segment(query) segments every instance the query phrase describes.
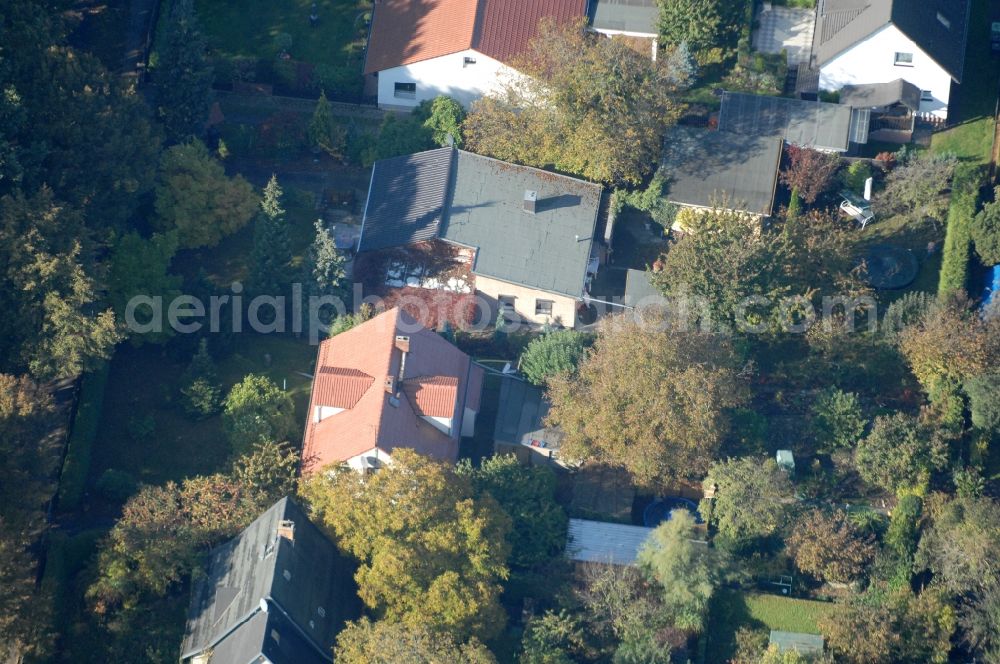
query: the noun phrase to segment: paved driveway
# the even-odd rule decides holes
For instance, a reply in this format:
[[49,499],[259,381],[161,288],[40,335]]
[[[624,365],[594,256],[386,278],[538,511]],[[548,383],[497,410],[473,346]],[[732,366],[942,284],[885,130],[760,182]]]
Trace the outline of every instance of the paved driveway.
[[793,66],[809,60],[815,20],[815,13],[813,9],[802,9],[782,7],[773,7],[760,13],[758,22],[759,27],[753,36],[753,46],[755,50],[766,53],[780,53],[784,48],[787,53],[789,65]]

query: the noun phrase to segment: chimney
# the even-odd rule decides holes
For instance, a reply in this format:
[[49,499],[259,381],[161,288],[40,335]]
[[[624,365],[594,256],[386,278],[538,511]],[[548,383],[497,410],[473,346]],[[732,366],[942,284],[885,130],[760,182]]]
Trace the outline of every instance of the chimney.
[[394,395],[396,391],[396,376],[390,375],[385,378],[384,386],[385,392],[391,395]]
[[523,210],[530,214],[535,214],[536,212],[537,192],[533,190],[525,190],[523,202]]
[[293,520],[280,520],[277,529],[277,533],[280,538],[287,539],[290,543],[294,543],[294,535],[295,525]]

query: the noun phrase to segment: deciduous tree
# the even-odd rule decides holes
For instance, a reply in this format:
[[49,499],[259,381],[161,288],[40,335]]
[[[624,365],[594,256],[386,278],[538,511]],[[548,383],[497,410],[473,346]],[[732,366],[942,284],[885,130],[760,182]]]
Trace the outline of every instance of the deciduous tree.
[[355,556],[361,564],[356,576],[361,598],[381,619],[452,635],[459,642],[473,637],[490,638],[503,631],[505,613],[499,603],[501,581],[507,577],[509,518],[489,494],[475,498],[470,480],[455,473],[452,468],[402,447],[393,451],[393,462],[371,476],[348,471],[312,475],[302,488],[320,522],[333,532],[339,547]]
[[482,644],[475,640],[468,643],[457,643],[450,635],[434,632],[422,626],[412,626],[383,620],[371,621],[366,617],[350,623],[338,634],[335,654],[336,661],[345,664],[495,664],[495,658]]
[[233,386],[225,400],[223,416],[223,423],[232,445],[237,454],[245,452],[258,443],[287,441],[298,429],[294,412],[294,405],[289,394],[281,389],[265,376],[248,373],[241,382]]
[[513,566],[524,568],[544,564],[560,553],[565,545],[568,520],[565,510],[555,501],[556,479],[554,472],[546,467],[521,465],[513,455],[486,457],[478,468],[466,462],[456,467],[459,474],[470,478],[477,493],[491,495],[512,520],[512,529],[509,536],[511,555],[510,562]]
[[756,538],[770,536],[781,524],[785,509],[784,501],[791,496],[791,486],[786,473],[779,468],[773,459],[763,460],[749,457],[729,459],[713,463],[705,480],[706,486],[715,486],[715,496],[711,506],[704,500],[701,509],[702,514],[711,514],[720,534],[739,546]]
[[671,621],[676,627],[693,632],[701,632],[705,626],[710,600],[714,592],[717,581],[717,576],[711,562],[711,553],[706,545],[692,541],[695,536],[693,516],[687,510],[673,510],[669,519],[655,528],[649,535],[639,551],[637,561],[641,568],[662,590],[662,604]]
[[474,150],[500,159],[542,167],[552,165],[559,169],[611,184],[638,184],[658,161],[664,129],[678,118],[680,108],[673,94],[687,82],[679,80],[682,72],[667,69],[671,61],[655,62],[620,39],[591,39],[586,33],[582,21],[561,25],[546,20],[540,23],[538,34],[515,65],[526,77],[511,82],[501,93],[476,102],[464,124],[465,142]]
[[787,165],[781,172],[781,179],[783,183],[797,191],[802,200],[808,204],[812,204],[834,184],[836,174],[840,166],[840,160],[837,155],[789,144],[785,149]]
[[[146,240],[134,231],[120,238],[112,252],[108,279],[110,299],[118,319],[127,322],[125,314],[130,300],[136,296],[161,297],[166,305],[180,293],[181,277],[169,273],[170,263],[178,247],[177,233],[155,234]],[[161,343],[170,337],[171,328],[163,325],[163,329],[140,335],[132,335],[131,339],[136,345],[146,341]],[[146,323],[140,316],[141,308],[136,308],[133,314],[139,322]]]
[[976,251],[984,265],[990,266],[1000,263],[1000,188],[996,188],[994,201],[985,203],[982,208],[976,215],[975,219],[970,228],[970,232],[975,245]]
[[945,194],[949,189],[958,161],[953,155],[931,155],[908,159],[905,164],[896,168],[887,176],[884,190],[873,198],[873,205],[877,213],[885,216],[901,214],[915,221],[931,220],[935,223],[944,219],[948,204],[948,200]]
[[675,478],[700,476],[707,468],[729,426],[729,411],[744,400],[745,388],[735,369],[736,359],[726,338],[684,329],[674,329],[665,322],[639,321],[623,317],[605,319],[600,325],[593,350],[584,358],[575,377],[557,376],[550,381],[549,392],[552,404],[547,421],[564,432],[562,451],[570,458],[596,459],[626,468],[639,485],[655,488]]
[[574,372],[587,350],[590,340],[586,334],[573,330],[560,330],[551,332],[531,341],[522,353],[519,364],[520,369],[530,381],[536,385],[544,385],[548,379],[558,374]]
[[939,493],[928,499],[927,510],[930,515],[930,525],[924,529],[916,555],[916,570],[927,569],[933,573],[935,582],[956,595],[984,592],[1000,583],[1000,574],[995,563],[995,553],[1000,545],[1000,506],[989,497],[949,499]]
[[430,130],[434,143],[441,146],[449,146],[449,136],[452,144],[456,147],[462,147],[463,141],[462,124],[466,116],[465,110],[459,102],[452,98],[444,95],[440,95],[431,100],[427,118],[424,122],[424,127]]
[[892,492],[925,486],[932,471],[943,467],[947,460],[947,452],[941,440],[922,427],[916,419],[901,413],[876,418],[869,434],[858,443],[855,455],[855,462],[859,473],[865,481],[879,488]]
[[577,619],[564,610],[556,612],[550,610],[534,618],[527,624],[522,641],[522,652],[519,659],[519,664],[574,664],[586,650],[586,642],[583,631],[583,627]]
[[226,176],[222,165],[210,155],[204,144],[197,140],[187,144],[175,145],[164,152],[161,159],[155,204],[157,228],[164,231],[177,229],[180,246],[187,248],[214,246],[224,237],[242,228],[252,217],[257,204],[257,199],[250,184],[240,176],[230,178]]
[[862,576],[875,554],[873,538],[857,531],[842,512],[837,511],[830,513],[814,509],[805,513],[797,520],[786,542],[793,553],[796,565],[801,570],[822,580],[837,582],[850,582]]

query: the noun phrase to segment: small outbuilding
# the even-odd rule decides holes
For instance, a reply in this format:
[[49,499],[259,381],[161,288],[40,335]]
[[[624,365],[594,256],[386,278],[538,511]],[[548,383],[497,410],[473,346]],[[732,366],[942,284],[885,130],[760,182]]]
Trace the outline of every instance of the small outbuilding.
[[626,566],[635,565],[638,552],[653,529],[645,527],[580,519],[570,519],[569,523],[566,555],[571,561]]
[[776,462],[779,467],[791,474],[793,474],[795,470],[795,463],[793,454],[791,450],[778,450],[776,454]]

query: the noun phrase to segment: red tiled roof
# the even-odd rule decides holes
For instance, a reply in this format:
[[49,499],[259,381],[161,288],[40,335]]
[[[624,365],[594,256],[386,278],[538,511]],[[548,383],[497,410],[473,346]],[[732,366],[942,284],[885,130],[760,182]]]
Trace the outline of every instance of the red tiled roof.
[[458,386],[458,376],[425,376],[405,380],[402,385],[402,390],[409,400],[410,404],[420,415],[434,417],[444,417],[451,418],[455,411]]
[[[316,372],[303,443],[303,473],[308,474],[328,465],[344,461],[374,448],[390,453],[397,447],[408,447],[426,455],[449,461],[456,461],[464,408],[474,402],[478,411],[479,392],[482,386],[481,373],[466,355],[438,334],[422,327],[403,311],[396,307],[361,325],[322,342],[318,351]],[[401,382],[396,397],[385,391],[385,378],[399,375],[402,353],[395,345],[396,335],[408,335],[410,340]],[[452,418],[454,436],[449,436],[423,419],[423,415]],[[323,404],[346,409],[319,422],[314,422],[315,409]]]
[[554,19],[558,23],[565,23],[586,15],[586,0],[480,0],[482,17],[476,31],[476,37],[473,48],[499,61],[508,63],[515,57],[526,50],[531,40],[536,34],[539,21],[544,18]]
[[376,0],[373,11],[372,24],[366,56],[365,69],[366,74],[458,52],[470,48],[473,41],[477,0]]
[[548,16],[561,23],[585,16],[587,0],[376,0],[365,65],[366,74],[459,52],[471,48],[507,64],[525,49],[536,33],[539,20]]
[[315,405],[349,409],[353,408],[361,397],[372,385],[374,378],[360,370],[340,367],[321,367],[316,373],[313,385],[313,401]]

